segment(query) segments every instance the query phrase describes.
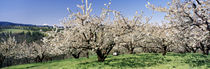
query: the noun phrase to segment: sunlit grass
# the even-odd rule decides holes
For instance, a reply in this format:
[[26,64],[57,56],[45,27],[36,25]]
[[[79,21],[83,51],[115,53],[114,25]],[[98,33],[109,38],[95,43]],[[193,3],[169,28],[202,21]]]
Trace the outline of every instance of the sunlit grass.
[[32,32],[34,31],[28,30],[16,29],[2,29],[1,28],[0,33],[4,32],[7,33],[12,32],[10,33],[15,33],[26,32],[30,32],[28,31]]
[[131,55],[133,54],[128,54],[117,56],[109,56],[106,60],[105,62],[97,62],[97,58],[96,56],[92,56],[89,58],[71,59],[62,60],[52,61],[40,63],[36,63],[20,65],[3,68],[6,69],[206,69],[210,68],[210,56],[206,56],[201,54],[190,54],[192,53],[182,54],[169,53],[165,56],[160,55],[162,54],[142,53],[144,54],[139,54]]

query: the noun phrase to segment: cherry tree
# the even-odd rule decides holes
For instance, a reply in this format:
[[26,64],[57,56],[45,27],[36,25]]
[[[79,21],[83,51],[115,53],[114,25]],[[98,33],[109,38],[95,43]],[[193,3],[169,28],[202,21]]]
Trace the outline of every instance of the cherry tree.
[[[167,14],[165,17],[165,19],[169,21],[173,26],[175,28],[179,30],[180,31],[192,31],[194,29],[200,29],[200,37],[196,38],[195,39],[199,40],[195,43],[199,43],[200,48],[203,52],[204,54],[208,54],[210,49],[209,48],[209,42],[205,43],[210,36],[209,37],[210,31],[209,14],[208,12],[209,8],[208,9],[209,4],[209,0],[184,0],[186,1],[178,0],[172,0],[172,1],[168,3],[169,7],[157,7],[154,5],[149,3],[145,6],[152,9],[156,11],[168,13]],[[186,30],[189,29],[191,30]],[[206,44],[203,44],[204,43]]]
[[[92,4],[87,2],[89,1],[87,0],[82,0],[82,5],[76,5],[83,11],[74,13],[68,8],[70,15],[62,21],[62,23],[64,26],[64,30],[63,30],[59,32],[57,31],[50,33],[54,36],[50,37],[47,38],[50,38],[43,41],[47,44],[57,44],[53,46],[57,46],[61,51],[62,46],[65,49],[74,49],[71,51],[78,51],[77,54],[79,54],[80,52],[81,51],[86,50],[90,50],[94,51],[97,55],[98,57],[98,61],[103,62],[108,55],[109,53],[115,45],[115,38],[116,34],[114,30],[115,29],[115,25],[112,25],[111,21],[107,18],[108,14],[111,10],[107,9],[104,9],[101,14],[100,16],[94,16],[90,15],[92,8],[91,9]],[[108,8],[111,3],[111,1],[109,4],[105,4]],[[49,40],[51,38],[54,40]],[[72,50],[67,50],[70,51]],[[77,56],[79,55],[75,55]]]
[[[117,32],[116,33],[120,34],[117,37],[117,41],[118,39],[117,43],[120,48],[121,46],[127,49],[130,54],[134,54],[134,49],[140,47],[144,47],[143,40],[147,38],[145,38],[146,36],[146,31],[145,33],[143,32],[145,28],[146,25],[144,24],[148,24],[151,18],[152,17],[146,17],[144,18],[142,14],[144,13],[142,12],[139,14],[136,10],[136,14],[131,20],[127,19],[129,18],[123,17],[123,15],[119,13],[114,13],[116,14],[115,17],[116,20],[115,21],[117,28],[116,26],[117,30],[116,28]],[[145,21],[142,20],[145,19]]]

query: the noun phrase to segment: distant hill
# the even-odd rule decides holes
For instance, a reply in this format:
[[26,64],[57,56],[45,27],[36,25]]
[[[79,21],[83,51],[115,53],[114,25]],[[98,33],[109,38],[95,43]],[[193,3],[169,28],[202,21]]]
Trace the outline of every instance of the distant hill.
[[23,24],[10,22],[0,21],[0,26],[30,26],[43,27],[53,27],[51,26],[43,25],[39,25],[27,24]]
[[35,26],[37,25],[27,24],[21,24],[17,23],[7,22],[0,21],[0,26]]

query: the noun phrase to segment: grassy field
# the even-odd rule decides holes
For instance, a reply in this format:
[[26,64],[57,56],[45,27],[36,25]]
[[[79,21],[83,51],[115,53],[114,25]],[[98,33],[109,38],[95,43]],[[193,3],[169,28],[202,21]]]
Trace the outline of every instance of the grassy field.
[[2,29],[1,28],[0,33],[5,32],[7,32],[17,33],[24,32],[29,32],[27,31],[34,32],[30,30],[26,30],[16,29]]
[[207,56],[199,54],[193,54],[189,53],[185,54],[180,54],[170,53],[165,56],[163,56],[160,54],[151,54],[145,53],[143,54],[136,54],[134,55],[128,54],[116,56],[110,56],[107,58],[105,62],[97,62],[97,58],[96,56],[92,56],[89,58],[71,59],[62,60],[52,61],[42,63],[38,63],[26,64],[14,66],[3,68],[4,69],[210,69],[210,56]]

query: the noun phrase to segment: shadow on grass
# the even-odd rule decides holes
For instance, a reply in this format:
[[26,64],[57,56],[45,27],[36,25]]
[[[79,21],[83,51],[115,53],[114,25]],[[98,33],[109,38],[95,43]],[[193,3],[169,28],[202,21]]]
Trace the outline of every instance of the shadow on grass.
[[137,55],[130,57],[121,58],[117,58],[107,59],[106,61],[102,62],[92,61],[94,62],[88,62],[80,63],[80,65],[88,67],[93,67],[98,65],[99,67],[102,66],[118,67],[120,68],[127,67],[148,67],[159,64],[162,64],[167,61],[171,61],[169,60],[164,60],[164,57],[160,56],[151,55],[145,54],[141,55]]
[[[52,61],[47,61],[43,62],[33,63],[33,65],[30,65],[24,68],[25,69],[27,69],[37,67],[47,64],[58,62],[61,62],[59,60],[56,60]],[[56,66],[55,64],[54,66]]]
[[208,55],[196,54],[189,54],[183,58],[185,58],[185,63],[186,63],[193,67],[204,66],[202,65],[207,65],[208,68],[210,68],[210,60],[209,55],[207,56]]
[[208,68],[210,68],[210,59],[208,54],[208,56],[206,55],[195,53],[181,53],[183,54],[177,53],[168,53],[167,56],[173,56],[174,57],[175,56],[183,59],[182,63],[184,63],[188,64],[193,67],[195,67],[207,65]]
[[42,66],[40,65],[35,65],[27,67],[26,68],[26,69],[35,67]]

